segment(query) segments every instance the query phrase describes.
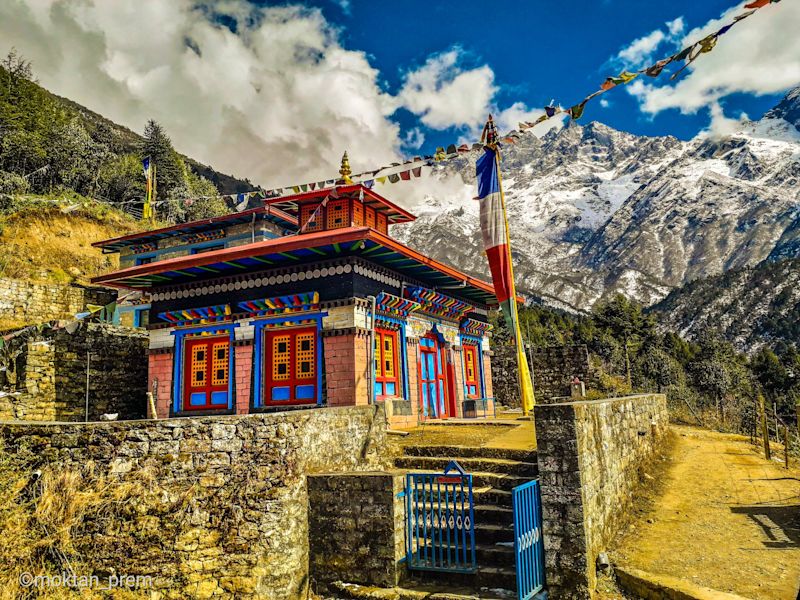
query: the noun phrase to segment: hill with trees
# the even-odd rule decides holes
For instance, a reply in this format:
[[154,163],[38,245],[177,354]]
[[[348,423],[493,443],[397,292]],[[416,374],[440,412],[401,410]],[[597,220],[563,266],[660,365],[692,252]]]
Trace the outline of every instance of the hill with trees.
[[157,164],[157,190],[162,220],[175,221],[196,219],[226,212],[227,208],[222,199],[200,202],[186,202],[186,198],[252,190],[254,184],[218,172],[178,153],[164,129],[153,119],[144,125],[143,135],[139,135],[69,100],[56,96],[37,84],[31,64],[13,50],[0,62],[0,194],[49,194],[66,191],[101,200],[123,208],[132,213],[140,212],[146,188],[141,159],[150,155]]

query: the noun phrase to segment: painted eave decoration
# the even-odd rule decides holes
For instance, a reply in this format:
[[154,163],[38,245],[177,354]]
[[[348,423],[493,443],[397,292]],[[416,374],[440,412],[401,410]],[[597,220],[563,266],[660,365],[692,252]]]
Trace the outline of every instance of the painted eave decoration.
[[319,309],[319,296],[318,292],[303,293],[269,298],[261,300],[256,300],[240,302],[238,306],[247,312],[260,316],[278,315],[302,312],[314,311]]
[[189,255],[123,269],[93,278],[93,283],[117,287],[143,290],[166,285],[183,284],[260,270],[298,265],[310,262],[349,256],[360,257],[400,273],[434,288],[457,289],[459,296],[484,305],[496,305],[493,285],[462,273],[456,269],[428,257],[373,229],[365,227],[351,227],[289,236],[193,255]]
[[215,323],[229,319],[231,314],[230,305],[225,304],[207,307],[161,312],[158,316],[163,320],[177,326],[189,325],[210,324]]
[[376,312],[392,316],[404,318],[408,316],[411,312],[417,311],[421,308],[420,304],[412,300],[396,296],[383,292],[376,297]]
[[468,313],[474,311],[474,307],[463,301],[445,295],[434,290],[411,286],[405,288],[405,295],[419,304],[422,311],[435,316],[457,320],[461,319]]
[[461,333],[477,337],[481,337],[493,329],[492,325],[488,323],[469,318],[465,318],[460,325],[460,329]]

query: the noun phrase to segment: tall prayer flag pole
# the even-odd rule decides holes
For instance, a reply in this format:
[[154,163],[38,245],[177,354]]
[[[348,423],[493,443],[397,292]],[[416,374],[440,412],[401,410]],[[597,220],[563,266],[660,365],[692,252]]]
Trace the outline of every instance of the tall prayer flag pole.
[[146,196],[143,207],[142,214],[142,219],[153,219],[154,215],[152,206],[156,191],[156,167],[155,163],[150,156],[144,158],[142,162],[144,174],[146,178]]
[[497,141],[497,130],[490,114],[481,137],[485,153],[476,161],[476,171],[478,186],[478,198],[480,202],[480,222],[484,247],[489,263],[496,295],[509,328],[514,336],[518,368],[518,379],[524,415],[532,410],[535,401],[532,380],[524,349],[516,300],[516,294],[510,245],[509,231],[500,171],[500,154]]

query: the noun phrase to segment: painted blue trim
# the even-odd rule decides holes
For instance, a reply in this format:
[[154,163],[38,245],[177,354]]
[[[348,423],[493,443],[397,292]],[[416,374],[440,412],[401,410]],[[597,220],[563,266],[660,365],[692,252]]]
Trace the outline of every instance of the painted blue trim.
[[[156,253],[144,253],[140,254],[132,255],[134,260],[133,260],[135,267],[144,264],[150,264],[148,263],[143,263],[142,260],[148,258],[155,259]],[[154,261],[149,261],[152,262]]]
[[181,412],[181,400],[183,365],[183,340],[187,335],[208,332],[228,331],[230,344],[229,349],[229,362],[228,407],[230,411],[233,407],[235,383],[234,344],[235,339],[234,330],[239,327],[239,323],[227,323],[216,325],[211,325],[170,331],[171,335],[175,336],[175,346],[173,356],[173,411],[177,413]]
[[[229,242],[238,241],[245,239],[252,239],[252,233],[245,233],[234,236],[219,238],[215,240],[193,244],[183,244],[165,248],[158,249],[147,253],[126,255],[120,258],[120,263],[127,262],[133,262],[135,258],[150,257],[154,258],[154,262],[158,262],[157,257],[165,253],[180,252],[188,249],[190,253],[192,249],[223,243],[227,246]],[[274,239],[280,237],[272,232],[263,232],[263,236],[257,232],[256,237],[256,241],[262,241],[268,239]]]
[[323,401],[322,378],[322,319],[329,314],[325,312],[315,312],[313,313],[296,314],[253,319],[249,322],[254,328],[254,348],[255,356],[252,364],[255,371],[252,395],[254,408],[263,408],[263,383],[262,378],[264,356],[262,338],[263,340],[263,330],[266,325],[277,323],[291,323],[312,320],[316,321],[317,333],[316,338],[317,342],[316,355],[317,381],[317,405],[322,405]]
[[198,254],[200,250],[207,251],[210,249],[217,250],[225,249],[226,245],[224,242],[224,238],[220,238],[220,239],[212,241],[200,243],[191,246],[190,251],[190,255],[194,255]]
[[[473,343],[477,346],[477,354],[479,381],[481,391],[480,398],[486,398],[485,382],[484,371],[483,350],[482,338],[469,334],[459,333],[463,347],[463,342],[466,341]],[[466,397],[466,385],[465,372],[464,375],[465,399]],[[462,354],[462,369],[464,360]]]
[[[401,319],[384,315],[378,315],[377,319],[396,324],[400,326],[398,343],[400,346],[400,353],[401,363],[400,368],[402,376],[402,380],[403,398],[408,401],[412,400],[409,393],[409,379],[407,349],[406,326],[406,321]],[[375,362],[373,359],[372,364],[372,381],[376,382]]]

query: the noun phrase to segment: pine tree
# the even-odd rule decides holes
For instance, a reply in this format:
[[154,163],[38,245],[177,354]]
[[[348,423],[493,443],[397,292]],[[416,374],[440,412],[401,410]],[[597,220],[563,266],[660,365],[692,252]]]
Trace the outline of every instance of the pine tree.
[[141,158],[150,157],[156,166],[157,199],[165,200],[171,197],[171,192],[184,183],[184,167],[183,162],[173,147],[171,141],[160,124],[151,118],[146,125],[143,134],[144,138],[140,150]]

